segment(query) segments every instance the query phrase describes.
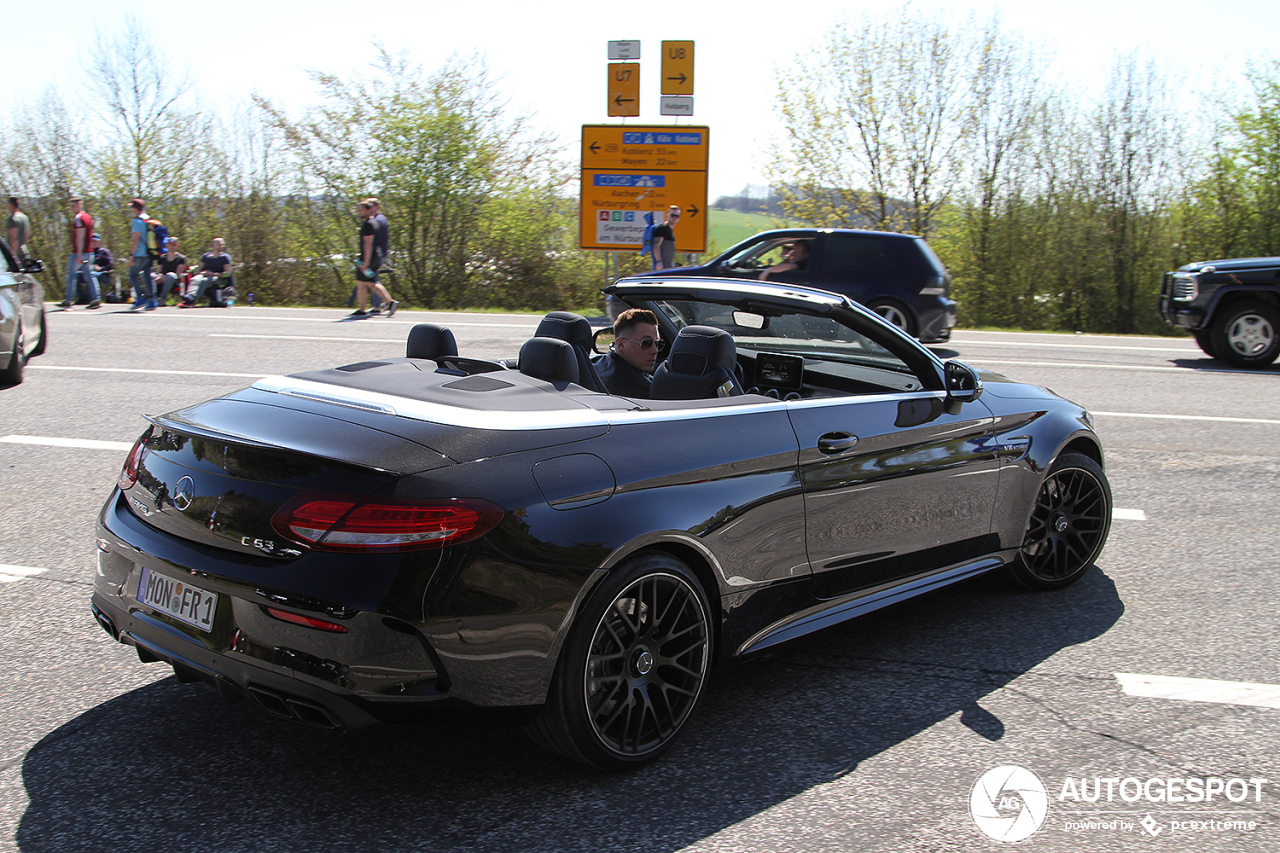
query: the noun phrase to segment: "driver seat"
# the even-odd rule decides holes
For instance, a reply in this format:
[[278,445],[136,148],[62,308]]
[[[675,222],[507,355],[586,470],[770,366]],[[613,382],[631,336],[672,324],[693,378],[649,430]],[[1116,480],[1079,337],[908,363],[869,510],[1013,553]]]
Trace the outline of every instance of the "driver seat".
[[736,376],[736,348],[732,336],[723,330],[707,326],[691,325],[680,329],[664,362],[654,372],[650,399],[677,400],[707,399],[742,395],[744,391]]

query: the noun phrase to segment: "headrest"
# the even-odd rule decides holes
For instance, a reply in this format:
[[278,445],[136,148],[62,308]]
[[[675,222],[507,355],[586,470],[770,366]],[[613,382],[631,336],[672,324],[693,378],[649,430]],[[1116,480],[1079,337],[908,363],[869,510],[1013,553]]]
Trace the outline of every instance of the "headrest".
[[535,337],[526,342],[521,348],[519,355],[519,369],[521,373],[549,381],[564,381],[576,383],[579,381],[578,361],[574,348],[565,341],[549,337]]
[[571,312],[557,311],[546,315],[540,323],[535,333],[536,337],[547,337],[554,338],[591,350],[593,333],[589,321],[583,316]]
[[457,356],[458,352],[455,338],[451,330],[441,326],[423,323],[415,325],[410,331],[406,346],[406,357],[436,360],[443,356]]
[[677,374],[706,375],[721,367],[732,374],[735,368],[736,347],[732,336],[726,331],[708,326],[692,325],[680,329],[671,347],[667,360],[668,369]]

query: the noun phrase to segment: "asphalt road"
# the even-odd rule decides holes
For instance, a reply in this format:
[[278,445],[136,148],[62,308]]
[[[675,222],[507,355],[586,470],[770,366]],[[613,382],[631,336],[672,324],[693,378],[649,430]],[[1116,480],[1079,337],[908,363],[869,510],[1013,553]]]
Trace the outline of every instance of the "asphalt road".
[[[0,803],[0,850],[71,851],[959,851],[1008,849],[984,835],[972,814],[971,793],[986,770],[1013,765],[1035,773],[1046,795],[1025,784],[979,817],[1007,831],[1010,816],[1040,817],[1041,829],[1017,847],[1022,850],[1273,851],[1280,848],[1280,694],[1280,655],[1279,595],[1280,370],[1229,370],[1203,356],[1190,340],[964,332],[936,352],[1053,388],[1095,411],[1119,512],[1096,569],[1067,591],[1028,594],[989,576],[866,617],[716,672],[706,702],[680,744],[660,762],[628,775],[594,774],[538,750],[518,730],[499,728],[384,728],[337,736],[272,720],[247,703],[225,707],[210,686],[180,684],[162,664],[145,665],[101,630],[90,617],[94,519],[148,413],[162,413],[242,387],[259,377],[401,353],[410,325],[427,318],[453,327],[463,353],[486,357],[512,356],[537,323],[532,316],[418,314],[348,320],[344,312],[240,307],[134,314],[108,307],[49,312],[49,351],[29,365],[26,384],[0,391]],[[1116,674],[1189,679],[1204,701],[1129,695]],[[1264,685],[1228,691],[1220,681]]]

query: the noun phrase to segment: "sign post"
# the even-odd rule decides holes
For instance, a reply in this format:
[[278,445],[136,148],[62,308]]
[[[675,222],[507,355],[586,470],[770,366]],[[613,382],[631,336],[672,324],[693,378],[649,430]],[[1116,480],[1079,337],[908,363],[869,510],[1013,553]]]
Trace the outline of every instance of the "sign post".
[[676,245],[679,252],[701,253],[706,251],[707,172],[710,128],[703,126],[673,126],[585,125],[581,141],[580,248],[640,251],[645,226],[644,213],[652,212],[659,223],[670,205],[678,205],[686,215],[678,227]]

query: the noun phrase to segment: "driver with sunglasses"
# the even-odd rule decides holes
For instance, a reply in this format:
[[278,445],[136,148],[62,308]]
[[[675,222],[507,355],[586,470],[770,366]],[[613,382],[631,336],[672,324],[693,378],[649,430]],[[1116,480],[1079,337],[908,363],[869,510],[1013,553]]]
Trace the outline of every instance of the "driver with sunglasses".
[[631,398],[649,399],[653,372],[657,363],[659,339],[656,316],[650,310],[633,308],[621,312],[614,322],[615,341],[609,352],[594,363],[598,376],[611,394]]

